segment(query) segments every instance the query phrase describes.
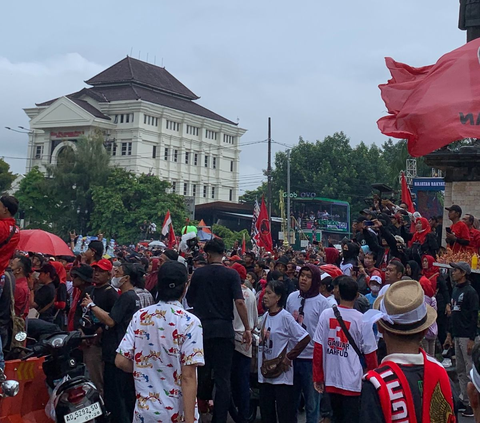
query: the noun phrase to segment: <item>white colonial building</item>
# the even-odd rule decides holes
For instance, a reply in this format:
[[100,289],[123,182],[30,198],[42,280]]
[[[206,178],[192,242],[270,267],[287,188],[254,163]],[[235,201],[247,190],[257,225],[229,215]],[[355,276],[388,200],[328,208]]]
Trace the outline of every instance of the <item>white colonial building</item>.
[[30,119],[30,133],[28,153],[27,172],[36,165],[44,171],[46,164],[55,164],[59,153],[65,146],[74,146],[79,137],[100,130],[105,134],[106,147],[111,153],[111,163],[139,174],[150,173],[171,183],[173,191],[181,195],[195,198],[196,204],[218,201],[238,202],[239,166],[240,150],[238,146],[241,137],[246,131],[233,122],[197,104],[198,97],[163,68],[130,57],[126,58],[85,82],[92,87],[25,109]]

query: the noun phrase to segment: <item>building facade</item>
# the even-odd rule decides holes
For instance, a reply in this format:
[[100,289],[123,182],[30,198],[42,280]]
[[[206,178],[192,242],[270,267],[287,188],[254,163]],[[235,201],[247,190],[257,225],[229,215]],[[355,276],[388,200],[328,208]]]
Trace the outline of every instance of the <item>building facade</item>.
[[142,173],[155,175],[171,183],[171,191],[187,197],[194,197],[197,204],[219,201],[237,202],[239,194],[239,178],[240,138],[246,131],[233,122],[197,104],[198,97],[163,68],[130,57],[126,58],[85,82],[91,87],[24,110],[30,119],[30,127],[27,172],[36,165],[43,171],[46,164],[55,164],[60,152],[67,146],[74,148],[79,137],[92,135],[96,131],[101,131],[105,138],[105,146],[110,153],[112,165],[121,167],[138,174]]

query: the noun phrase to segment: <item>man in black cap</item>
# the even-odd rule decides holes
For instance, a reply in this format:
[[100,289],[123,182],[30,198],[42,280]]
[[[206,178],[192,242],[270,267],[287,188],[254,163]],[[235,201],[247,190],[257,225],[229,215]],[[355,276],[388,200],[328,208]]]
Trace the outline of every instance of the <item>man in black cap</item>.
[[247,271],[247,273],[250,272],[254,272],[255,262],[255,253],[251,251],[246,251],[243,258],[245,263],[245,267]]
[[466,251],[468,246],[470,242],[470,235],[469,230],[466,224],[462,221],[460,219],[462,215],[462,210],[460,206],[456,205],[454,205],[445,208],[448,212],[448,218],[452,221],[452,225],[446,228],[446,240],[452,249],[454,253]]
[[88,249],[82,254],[82,258],[84,263],[90,265],[102,259],[104,248],[102,241],[94,240],[92,240],[88,245]]
[[469,381],[469,375],[472,368],[472,352],[477,332],[477,323],[479,304],[479,300],[477,292],[470,284],[467,277],[471,274],[471,269],[468,263],[464,262],[459,262],[455,263],[449,263],[452,269],[452,279],[456,283],[452,293],[452,297],[450,325],[444,345],[445,350],[455,345],[456,368],[464,406],[465,410],[462,414],[464,417],[473,416],[473,411],[467,396],[467,385]]
[[140,310],[134,315],[118,348],[115,363],[117,367],[134,375],[136,396],[135,413],[135,420],[148,422],[153,421],[181,421],[192,423],[198,420],[198,413],[196,408],[197,366],[204,366],[202,327],[200,321],[197,317],[184,310],[180,302],[185,292],[188,276],[186,267],[177,261],[168,261],[161,266],[158,272],[158,303]]

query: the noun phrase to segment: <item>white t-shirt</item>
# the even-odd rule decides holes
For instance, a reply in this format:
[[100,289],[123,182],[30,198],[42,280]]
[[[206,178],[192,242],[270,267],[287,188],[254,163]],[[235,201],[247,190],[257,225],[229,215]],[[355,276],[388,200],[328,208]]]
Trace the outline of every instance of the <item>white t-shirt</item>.
[[330,307],[325,297],[320,294],[314,297],[305,299],[303,311],[304,315],[302,317],[299,313],[301,306],[302,298],[300,295],[300,291],[295,291],[289,295],[287,300],[286,309],[303,328],[307,330],[311,338],[311,340],[307,346],[298,357],[302,359],[313,359],[313,354],[314,344],[313,339],[320,316],[324,310]]
[[308,332],[304,329],[296,322],[291,314],[283,309],[277,314],[271,317],[267,312],[265,315],[265,325],[261,324],[264,332],[262,335],[258,353],[258,381],[261,383],[280,384],[293,385],[293,366],[283,373],[278,377],[272,379],[263,377],[261,373],[261,368],[263,360],[263,351],[265,351],[265,359],[268,360],[278,357],[287,345],[287,353],[294,348],[296,344],[308,335]]
[[[252,346],[248,347],[243,342],[243,335],[245,328],[235,306],[234,307],[234,315],[233,326],[235,333],[235,350],[248,357],[252,358]],[[250,329],[257,327],[258,316],[258,312],[257,308],[255,295],[250,289],[243,285],[242,286],[242,292],[244,297]]]
[[380,290],[377,297],[379,297],[383,295],[385,295],[386,292],[390,286],[390,284],[386,284],[388,285],[384,285]]
[[[333,387],[354,392],[361,392],[361,387],[363,370],[358,355],[350,344],[335,316],[333,308],[328,308],[321,315],[314,338],[314,342],[321,344],[323,349],[323,366],[325,378],[325,386]],[[338,308],[347,328],[358,347],[365,354],[369,354],[377,350],[377,345],[371,325],[363,323],[363,315],[354,309],[340,307]]]
[[333,307],[334,305],[338,305],[337,301],[336,300],[334,295],[331,295],[327,297],[324,297],[327,301],[329,305],[329,307]]

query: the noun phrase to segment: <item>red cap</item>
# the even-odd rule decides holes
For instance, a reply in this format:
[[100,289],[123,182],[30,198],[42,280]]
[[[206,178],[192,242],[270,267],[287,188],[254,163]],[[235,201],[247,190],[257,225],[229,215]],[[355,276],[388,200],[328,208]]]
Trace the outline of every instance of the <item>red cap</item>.
[[112,263],[108,260],[106,259],[102,259],[92,264],[92,267],[98,267],[103,270],[107,271],[111,271],[113,267]]
[[320,269],[330,275],[332,278],[333,279],[337,277],[342,275],[344,273],[336,266],[331,264],[328,264],[320,266]]
[[233,255],[235,256],[231,256],[230,258],[227,258],[231,261],[239,261],[243,260],[237,255]]
[[241,280],[244,281],[246,278],[247,273],[246,268],[242,265],[238,263],[234,263],[231,267],[233,269],[237,271],[239,275]]

